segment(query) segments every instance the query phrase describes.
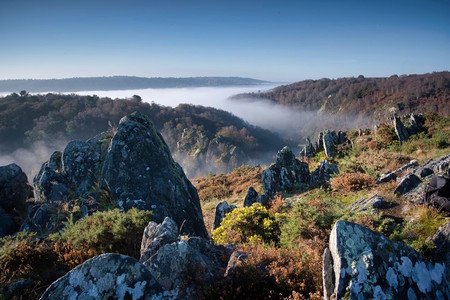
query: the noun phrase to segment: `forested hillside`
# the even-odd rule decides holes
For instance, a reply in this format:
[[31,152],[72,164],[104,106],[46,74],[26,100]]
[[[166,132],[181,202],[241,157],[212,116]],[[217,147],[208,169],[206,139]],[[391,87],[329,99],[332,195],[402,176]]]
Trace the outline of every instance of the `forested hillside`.
[[306,111],[317,111],[332,114],[352,115],[354,119],[360,116],[368,117],[374,121],[384,121],[395,113],[403,114],[425,112],[437,112],[443,115],[450,115],[450,72],[434,72],[430,74],[400,76],[394,75],[388,78],[366,78],[362,76],[349,78],[310,80],[301,81],[288,85],[281,86],[267,92],[243,94],[236,96],[236,98],[247,98],[268,99],[274,102]]
[[141,102],[140,96],[135,96],[131,99],[120,99],[100,98],[96,96],[63,95],[59,94],[31,95],[24,93],[20,95],[14,93],[0,99],[0,154],[7,154],[21,148],[31,149],[35,142],[45,142],[51,145],[58,141],[65,142],[75,139],[85,140],[100,132],[115,128],[123,116],[137,111],[149,116],[155,126],[163,135],[176,160],[181,163],[189,177],[207,173],[230,170],[244,163],[256,162],[268,153],[272,153],[283,144],[282,139],[276,134],[249,124],[237,117],[225,111],[201,106],[183,105],[174,108]]

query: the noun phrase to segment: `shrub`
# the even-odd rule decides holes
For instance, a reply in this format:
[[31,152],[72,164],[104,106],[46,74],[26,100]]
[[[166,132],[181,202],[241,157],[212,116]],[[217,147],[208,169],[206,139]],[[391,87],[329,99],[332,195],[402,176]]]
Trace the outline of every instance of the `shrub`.
[[334,190],[356,191],[376,186],[375,185],[375,181],[370,175],[358,172],[353,173],[342,173],[336,177],[331,181],[331,185]]
[[70,265],[75,265],[80,263],[86,259],[107,252],[112,252],[119,253],[139,258],[140,252],[140,246],[143,230],[151,219],[152,215],[150,211],[141,211],[134,208],[125,213],[117,209],[102,212],[98,212],[84,218],[75,223],[69,223],[64,230],[56,234],[51,235],[51,239],[56,243],[55,248],[59,255],[60,260]]
[[389,127],[389,126],[385,124],[381,124],[378,128],[376,132],[376,138],[379,143],[384,146],[387,146],[397,139],[396,135],[395,130],[393,127]]
[[202,297],[206,299],[300,299],[321,299],[322,283],[322,254],[314,247],[306,246],[301,249],[283,249],[272,247],[265,247],[261,245],[256,246],[248,246],[241,249],[248,254],[248,260],[237,266],[232,275],[217,281],[210,287],[206,290],[206,294]]
[[257,203],[249,207],[238,208],[226,215],[222,222],[220,227],[216,228],[213,232],[212,237],[215,242],[219,244],[233,243],[234,244],[240,243],[242,244],[251,243],[255,244],[261,242],[267,244],[274,243],[278,243],[278,238],[280,231],[278,222],[275,217],[275,215],[266,208]]
[[296,203],[289,214],[284,219],[281,226],[280,245],[284,248],[297,248],[302,246],[304,242],[303,239],[313,239],[317,237],[320,239],[326,240],[333,224],[343,215],[343,211],[336,202],[328,198],[324,198],[322,199],[313,199],[309,201],[301,201]]
[[408,220],[399,225],[390,236],[391,240],[403,241],[424,256],[430,259],[433,255],[434,244],[427,238],[432,236],[440,226],[449,221],[448,218],[443,217],[439,212],[434,209],[430,209],[418,206],[412,214],[413,216]]
[[9,236],[0,240],[1,247],[0,250],[0,265],[1,273],[0,280],[1,286],[5,286],[11,282],[35,276],[54,267],[57,256],[49,244],[36,238],[36,234],[32,233],[21,232],[15,237]]

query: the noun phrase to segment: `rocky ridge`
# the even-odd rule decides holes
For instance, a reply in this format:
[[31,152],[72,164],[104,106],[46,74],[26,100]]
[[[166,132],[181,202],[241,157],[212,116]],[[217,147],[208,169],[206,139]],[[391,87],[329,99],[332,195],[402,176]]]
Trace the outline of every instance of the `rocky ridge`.
[[133,207],[140,209],[152,210],[155,221],[162,222],[167,215],[173,218],[183,233],[205,237],[209,236],[204,225],[197,191],[185,175],[182,169],[173,159],[168,148],[161,135],[157,132],[148,118],[140,114],[133,114],[123,118],[119,124],[116,132],[103,133],[86,142],[80,141],[71,141],[62,153],[56,152],[45,162],[33,181],[37,204],[30,212],[27,223],[32,224],[36,219],[35,215],[43,205],[61,205],[65,202],[72,206],[72,199],[79,199],[81,210],[85,214],[96,210],[100,203],[107,201],[123,210],[127,210]]

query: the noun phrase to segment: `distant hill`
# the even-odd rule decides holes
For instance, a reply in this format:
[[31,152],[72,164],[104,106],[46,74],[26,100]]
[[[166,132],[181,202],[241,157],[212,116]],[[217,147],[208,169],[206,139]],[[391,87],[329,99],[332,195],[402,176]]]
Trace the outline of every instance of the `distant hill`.
[[110,90],[125,90],[134,89],[157,88],[196,87],[242,86],[265,84],[270,82],[250,78],[232,77],[205,77],[169,78],[155,77],[151,78],[127,76],[115,76],[111,77],[89,77],[77,78],[55,79],[0,80],[0,92],[19,92],[23,90],[34,93],[39,92],[68,92],[87,91]]
[[443,115],[450,115],[450,72],[435,72],[430,74],[393,76],[386,78],[366,78],[362,76],[349,78],[310,80],[302,81],[287,85],[280,86],[267,92],[242,94],[235,96],[234,99],[247,98],[264,99],[305,111],[315,111],[336,115],[348,115],[354,118],[369,119],[373,121],[384,121],[395,113],[401,114],[423,112],[437,112]]

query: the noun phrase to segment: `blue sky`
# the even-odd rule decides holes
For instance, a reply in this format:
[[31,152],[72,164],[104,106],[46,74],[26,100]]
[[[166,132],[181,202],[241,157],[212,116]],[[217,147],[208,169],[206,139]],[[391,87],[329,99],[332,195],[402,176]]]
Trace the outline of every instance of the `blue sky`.
[[55,78],[122,75],[174,77],[197,76],[239,76],[278,81],[295,81],[312,78],[358,76],[383,76],[450,70],[450,0],[406,1],[345,1],[263,1],[222,1],[130,0],[126,1],[44,0],[0,0],[0,79],[25,78]]

